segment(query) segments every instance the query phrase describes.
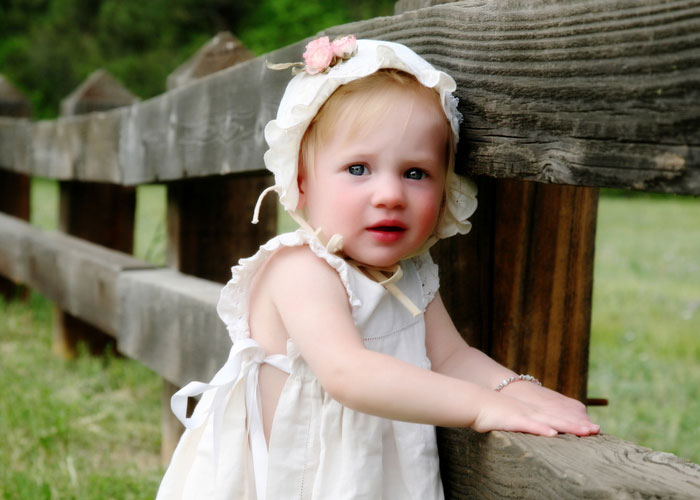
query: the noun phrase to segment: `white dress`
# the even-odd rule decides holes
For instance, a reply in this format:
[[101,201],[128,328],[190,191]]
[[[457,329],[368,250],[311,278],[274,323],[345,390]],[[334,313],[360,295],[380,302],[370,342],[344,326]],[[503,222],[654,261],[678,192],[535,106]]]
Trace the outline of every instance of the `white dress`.
[[[291,340],[287,341],[287,355],[266,356],[262,348],[250,338],[247,319],[249,288],[254,275],[268,257],[280,247],[305,245],[336,269],[347,292],[354,322],[362,335],[367,348],[390,355],[426,369],[431,367],[426,354],[424,314],[414,316],[390,293],[339,257],[329,253],[315,237],[300,230],[275,237],[260,248],[254,256],[242,260],[232,270],[232,278],[222,291],[218,311],[233,341],[229,359],[209,384],[192,382],[173,397],[173,410],[183,419],[187,396],[204,393],[194,413],[185,423],[187,428],[178,445],[158,492],[157,499],[334,500],[350,499],[443,500],[434,426],[394,421],[358,412],[343,406],[328,395]],[[438,290],[437,267],[427,253],[401,262],[403,274],[397,285],[422,312]],[[257,383],[258,368],[265,361],[289,373],[275,413],[268,452],[263,432]]]

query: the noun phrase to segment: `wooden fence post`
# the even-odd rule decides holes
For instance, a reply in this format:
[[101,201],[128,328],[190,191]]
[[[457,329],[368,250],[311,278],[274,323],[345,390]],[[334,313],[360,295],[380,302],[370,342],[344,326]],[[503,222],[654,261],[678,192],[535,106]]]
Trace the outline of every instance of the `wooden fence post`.
[[473,234],[439,242],[433,254],[441,266],[441,288],[451,291],[442,298],[465,339],[518,373],[532,373],[548,387],[585,402],[590,331],[593,267],[598,192],[597,188],[552,185],[523,181],[483,179],[479,180],[479,207],[473,218]]
[[[550,185],[524,181],[479,178],[479,208],[472,218],[473,230],[471,234],[442,241],[433,248],[433,255],[440,268],[441,289],[450,291],[443,294],[443,300],[457,327],[467,341],[518,373],[532,373],[547,386],[586,403],[586,396],[592,292],[593,263],[598,194],[597,188]],[[443,0],[401,0],[394,5],[396,13],[449,1]],[[438,435],[440,452],[443,458],[454,454],[455,442],[445,439],[446,433],[441,431]],[[448,474],[445,485],[446,497],[453,498]],[[466,162],[458,158],[458,165]]]
[[[479,208],[473,218],[474,229],[471,235],[441,242],[433,252],[445,273],[441,275],[443,289],[451,290],[444,298],[447,307],[465,339],[515,371],[531,373],[541,379],[545,385],[585,402],[586,392],[594,249],[598,192],[596,188],[576,187],[520,181],[493,180],[482,178],[479,182]],[[395,5],[395,13],[451,2],[450,0],[398,0]],[[462,154],[457,164],[466,164],[466,155]]]
[[[64,232],[106,247],[132,254],[135,205],[135,188],[97,182],[60,181],[59,227]],[[98,70],[89,76],[83,84],[61,102],[61,115],[68,116],[106,110],[134,103],[138,100],[105,70]],[[106,346],[113,343],[110,337],[91,325],[57,308],[54,319],[54,349],[59,355],[70,358],[75,356],[78,342],[85,342],[92,353],[102,353]]]
[[[30,212],[30,176],[8,170],[2,167],[12,167],[12,165],[0,165],[0,211],[24,220],[29,220]],[[20,93],[10,82],[0,75],[0,116],[5,116],[18,118],[30,116],[30,104],[27,98]],[[0,296],[9,299],[18,294],[18,288],[12,281],[0,276]]]
[[[230,268],[240,258],[252,255],[260,245],[276,233],[276,205],[272,196],[265,201],[260,224],[256,225],[250,223],[255,203],[260,192],[272,182],[271,177],[265,173],[259,175],[234,175],[196,178],[168,183],[167,248],[168,264],[181,272],[224,284],[230,277]],[[252,58],[253,54],[247,49],[230,33],[224,32],[218,34],[190,59],[168,76],[168,89],[176,88],[215,72]],[[161,458],[164,464],[168,463],[181,434],[183,427],[170,411],[170,397],[179,388],[168,381],[164,381]]]

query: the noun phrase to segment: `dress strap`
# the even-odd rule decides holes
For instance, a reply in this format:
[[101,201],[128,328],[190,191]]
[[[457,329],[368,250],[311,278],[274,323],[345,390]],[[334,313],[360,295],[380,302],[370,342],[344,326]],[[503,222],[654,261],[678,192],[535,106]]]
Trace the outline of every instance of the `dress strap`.
[[[291,359],[287,356],[280,354],[271,355],[266,357],[263,349],[257,342],[250,338],[235,340],[227,361],[209,383],[191,382],[174,394],[171,399],[171,407],[174,413],[187,429],[199,428],[210,417],[212,418],[213,432],[213,456],[215,475],[218,469],[219,444],[226,404],[226,397],[243,375],[241,369],[245,360],[243,353],[250,350],[250,359],[251,363],[246,380],[246,408],[249,438],[258,500],[264,500],[267,475],[267,459],[268,452],[263,430],[258,377],[260,364],[267,363],[287,373],[291,373]],[[208,393],[214,391],[212,396],[206,400],[202,399],[195,409],[191,417],[186,416],[188,398]]]

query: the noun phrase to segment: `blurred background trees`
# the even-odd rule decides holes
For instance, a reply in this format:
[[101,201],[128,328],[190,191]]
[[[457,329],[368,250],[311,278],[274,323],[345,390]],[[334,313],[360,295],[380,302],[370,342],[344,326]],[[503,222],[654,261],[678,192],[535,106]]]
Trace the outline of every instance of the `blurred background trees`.
[[226,0],[3,0],[0,4],[0,71],[32,101],[34,119],[52,118],[57,115],[60,101],[97,68],[105,68],[120,80],[131,92],[144,99],[163,93],[167,75],[218,32],[228,29],[256,54],[262,54],[312,35],[325,28],[357,20],[392,14],[394,0]]

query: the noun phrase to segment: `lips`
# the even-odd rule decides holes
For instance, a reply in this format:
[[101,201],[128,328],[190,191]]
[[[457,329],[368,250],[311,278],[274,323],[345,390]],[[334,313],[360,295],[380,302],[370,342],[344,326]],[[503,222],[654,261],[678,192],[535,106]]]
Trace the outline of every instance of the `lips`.
[[407,228],[400,220],[386,219],[388,220],[382,220],[371,226],[367,227],[367,231],[380,242],[393,242],[399,240],[403,235]]

